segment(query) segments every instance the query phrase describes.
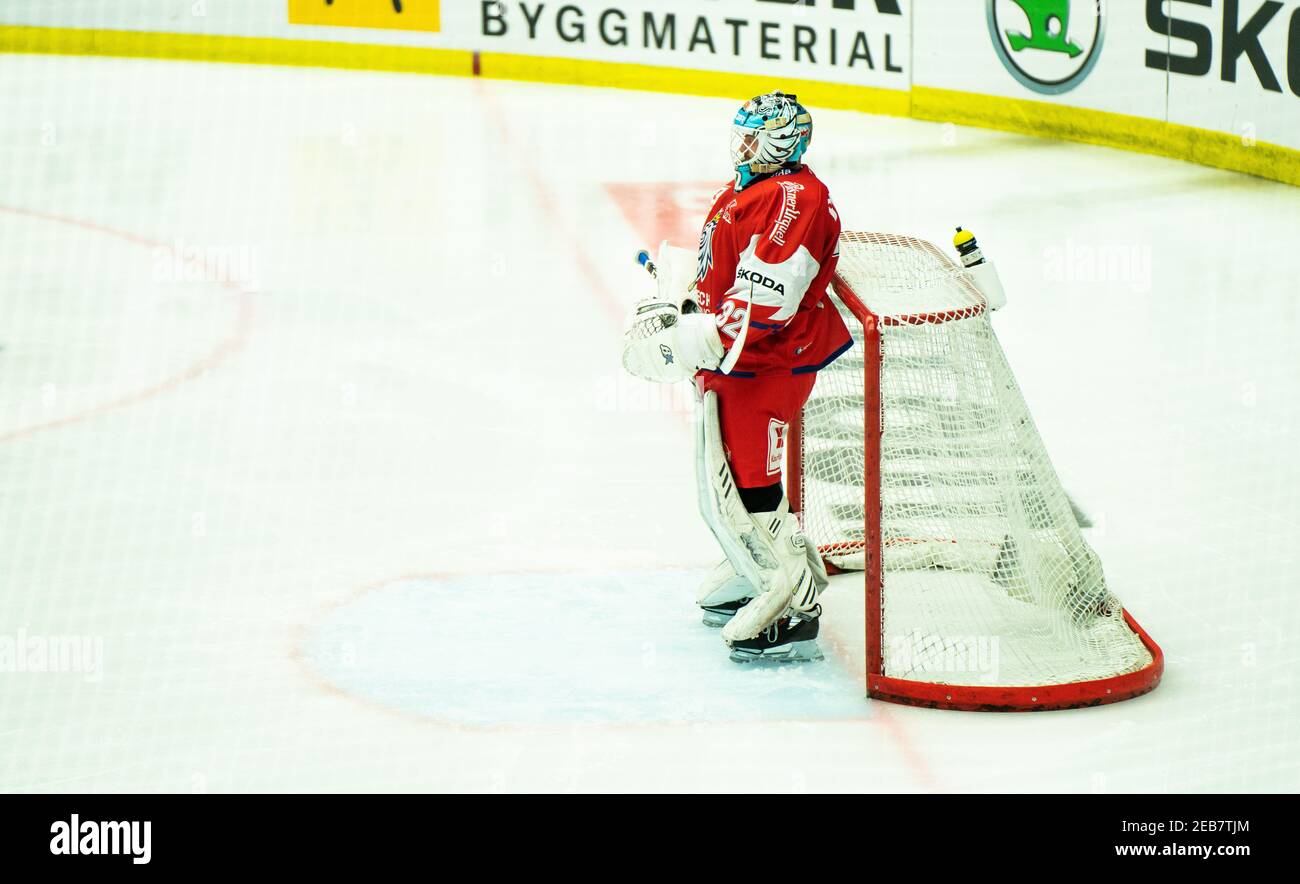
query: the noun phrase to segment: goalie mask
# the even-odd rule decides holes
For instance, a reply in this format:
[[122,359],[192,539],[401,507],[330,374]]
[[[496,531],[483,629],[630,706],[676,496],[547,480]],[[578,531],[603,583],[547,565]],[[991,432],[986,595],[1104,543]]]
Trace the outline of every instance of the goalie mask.
[[731,141],[731,158],[736,172],[735,189],[739,191],[760,177],[799,163],[811,142],[812,132],[812,118],[807,109],[797,102],[795,95],[777,91],[758,96],[745,103],[738,111],[733,121]]

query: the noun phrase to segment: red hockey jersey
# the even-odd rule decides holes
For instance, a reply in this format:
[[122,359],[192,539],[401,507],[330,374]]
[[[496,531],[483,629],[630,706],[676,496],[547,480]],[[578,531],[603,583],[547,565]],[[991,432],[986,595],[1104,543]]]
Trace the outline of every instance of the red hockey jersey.
[[709,213],[700,238],[696,288],[702,308],[716,316],[722,344],[728,351],[722,362],[732,376],[747,377],[816,372],[852,346],[851,337],[837,310],[825,296],[837,262],[840,222],[826,187],[806,166],[793,171],[783,171],[736,192],[733,185],[721,191]]

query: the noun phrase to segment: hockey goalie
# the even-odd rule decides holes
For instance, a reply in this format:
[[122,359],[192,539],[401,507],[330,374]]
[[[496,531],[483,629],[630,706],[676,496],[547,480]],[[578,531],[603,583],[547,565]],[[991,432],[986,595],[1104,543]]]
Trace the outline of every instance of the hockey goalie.
[[793,95],[777,91],[750,99],[736,112],[730,137],[734,180],[718,193],[704,223],[696,255],[664,244],[654,266],[659,293],[636,304],[624,336],[623,365],[629,373],[661,384],[693,379],[699,396],[696,412],[696,470],[701,514],[726,556],[701,585],[698,597],[706,625],[719,626],[733,661],[818,659],[818,596],[828,582],[818,551],[805,540],[781,484],[788,428],[808,398],[819,372],[852,346],[851,334],[825,294],[836,267],[841,224],[826,187],[803,162],[814,132],[811,114]]

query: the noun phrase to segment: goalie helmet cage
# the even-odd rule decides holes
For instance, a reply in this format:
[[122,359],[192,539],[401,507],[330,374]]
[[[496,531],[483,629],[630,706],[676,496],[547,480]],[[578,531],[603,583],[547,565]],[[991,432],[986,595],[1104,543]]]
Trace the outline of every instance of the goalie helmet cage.
[[873,698],[915,705],[968,710],[1006,711],[1071,708],[1119,701],[1153,690],[1163,673],[1162,652],[1107,588],[1100,561],[1085,540],[991,327],[986,303],[968,275],[930,243],[904,236],[845,232],[831,298],[855,338],[851,349],[822,371],[803,411],[789,431],[787,482],[791,504],[832,572],[863,571],[865,578],[867,692]]

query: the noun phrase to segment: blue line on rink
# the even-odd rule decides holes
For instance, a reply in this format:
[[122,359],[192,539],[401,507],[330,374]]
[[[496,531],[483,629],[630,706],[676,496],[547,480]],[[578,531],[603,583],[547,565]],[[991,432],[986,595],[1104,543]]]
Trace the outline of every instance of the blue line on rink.
[[452,724],[476,726],[632,725],[769,720],[865,720],[870,714],[858,680],[823,642],[828,659],[815,663],[760,667],[730,662],[718,630],[702,626],[692,598],[703,572],[644,571],[594,574],[499,574],[397,579],[330,611],[300,647],[303,659],[331,686],[372,704]]

